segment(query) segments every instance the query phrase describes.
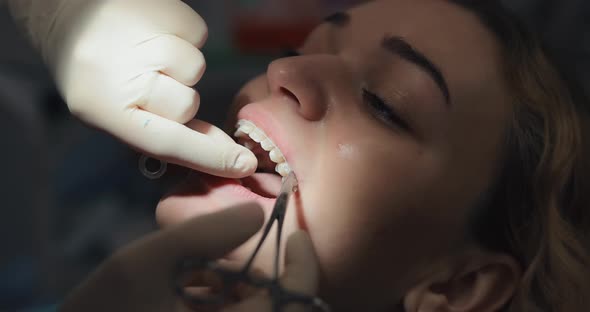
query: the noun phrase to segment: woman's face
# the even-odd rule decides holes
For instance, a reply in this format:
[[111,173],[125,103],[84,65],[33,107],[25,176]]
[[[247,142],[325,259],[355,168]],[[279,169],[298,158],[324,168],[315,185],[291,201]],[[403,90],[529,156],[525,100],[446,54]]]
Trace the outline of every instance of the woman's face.
[[[246,84],[237,96],[230,122],[242,119],[250,120],[275,143],[298,178],[299,191],[289,205],[284,230],[284,238],[298,228],[305,228],[311,236],[322,268],[321,294],[335,304],[351,307],[358,302],[364,310],[369,302],[383,308],[403,296],[405,290],[417,282],[424,265],[443,258],[463,239],[467,210],[489,184],[497,168],[499,151],[510,112],[502,76],[499,49],[491,33],[469,12],[446,1],[436,0],[383,0],[371,2],[329,19],[317,27],[298,51],[302,55],[275,60],[269,66],[267,72]],[[166,224],[246,201],[257,200],[269,212],[274,201],[253,194],[231,181],[194,174],[179,190],[162,201],[158,208],[159,222]],[[259,174],[246,183],[257,192],[276,193],[280,183],[279,177]],[[257,265],[267,272],[271,268],[274,244],[267,243],[259,256]],[[229,256],[244,260],[260,237],[256,236]]]

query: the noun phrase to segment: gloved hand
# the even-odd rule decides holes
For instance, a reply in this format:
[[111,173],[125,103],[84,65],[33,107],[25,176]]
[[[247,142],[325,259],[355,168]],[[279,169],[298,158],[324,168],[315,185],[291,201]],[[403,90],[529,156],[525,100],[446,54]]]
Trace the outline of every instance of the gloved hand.
[[[191,311],[190,305],[177,295],[173,289],[177,265],[183,260],[204,257],[211,259],[219,258],[244,242],[261,228],[264,217],[262,209],[255,205],[245,205],[199,217],[150,235],[126,247],[107,260],[83,283],[68,296],[60,308],[61,312],[124,311]],[[281,282],[285,288],[305,294],[313,295],[317,287],[318,270],[314,251],[308,236],[303,232],[297,232],[290,237],[287,243],[286,267]],[[271,312],[270,298],[266,292],[256,292],[249,290],[245,292],[243,301],[217,308],[236,312],[265,311]],[[189,286],[200,286],[199,274],[194,274]],[[305,306],[291,305],[285,311],[305,311]]]
[[27,28],[34,45],[39,48],[44,59],[51,68],[58,86],[71,112],[85,122],[106,131],[152,157],[215,175],[230,177],[243,177],[254,172],[258,162],[252,152],[236,143],[218,128],[204,122],[191,121],[199,109],[199,94],[191,87],[199,81],[205,69],[205,61],[200,50],[207,37],[207,27],[201,17],[182,1],[176,0],[9,0],[14,17]]

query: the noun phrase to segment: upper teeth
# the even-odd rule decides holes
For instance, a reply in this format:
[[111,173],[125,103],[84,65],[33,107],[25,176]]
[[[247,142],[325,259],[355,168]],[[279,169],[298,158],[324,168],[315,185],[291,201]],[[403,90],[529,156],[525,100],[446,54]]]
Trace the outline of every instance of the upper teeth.
[[[280,150],[270,138],[266,134],[263,130],[259,129],[255,124],[247,120],[242,119],[237,122],[236,129],[234,136],[238,138],[247,136],[255,142],[260,144],[263,150],[267,151],[271,160],[276,164],[275,171],[285,178],[291,171],[291,169]],[[247,142],[243,145],[250,149],[254,147],[251,142]]]

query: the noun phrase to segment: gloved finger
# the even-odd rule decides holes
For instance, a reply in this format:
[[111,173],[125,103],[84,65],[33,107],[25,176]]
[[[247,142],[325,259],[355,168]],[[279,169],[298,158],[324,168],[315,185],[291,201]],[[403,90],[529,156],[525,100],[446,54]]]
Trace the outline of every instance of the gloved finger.
[[[200,216],[173,227],[150,234],[126,246],[107,259],[90,279],[94,285],[102,285],[102,293],[90,290],[85,291],[92,296],[115,295],[111,302],[125,303],[119,300],[131,299],[130,304],[139,307],[144,304],[153,303],[162,300],[169,303],[174,297],[180,304],[181,298],[176,296],[175,287],[179,278],[179,265],[187,260],[210,259],[216,259],[226,254],[247,240],[260,229],[264,220],[264,214],[261,207],[254,203],[250,203],[222,210],[211,214]],[[145,309],[121,309],[127,311],[145,311]],[[114,290],[105,293],[105,288]]]
[[[229,299],[224,304],[228,306],[255,296],[259,293],[264,291],[263,288],[257,287],[251,284],[243,282],[238,282],[231,285],[231,288],[225,289],[222,287],[230,285],[224,283],[219,274],[213,271],[207,270],[193,270],[188,272],[183,278],[184,292],[191,297],[200,297],[218,294],[222,291],[228,291]],[[233,272],[240,272],[243,268],[244,264],[241,262],[223,259],[216,261],[216,265],[221,269]],[[260,279],[265,278],[265,274],[259,270],[254,270],[249,273],[251,277]],[[197,311],[201,311],[202,306],[196,304],[192,307]]]
[[136,54],[140,64],[147,64],[148,67],[156,69],[183,84],[187,86],[194,86],[201,78],[206,68],[204,56],[200,50],[187,41],[174,35],[168,34],[160,34],[149,40],[142,42],[136,49]]
[[137,108],[125,120],[111,123],[117,125],[125,125],[112,130],[112,133],[149,156],[165,161],[213,175],[231,178],[240,178],[248,175],[256,171],[257,160],[253,153],[246,148],[235,143],[222,142],[215,138],[195,131],[183,125]]
[[162,14],[166,16],[160,16],[158,22],[163,28],[194,45],[195,47],[200,48],[204,45],[208,35],[207,25],[200,15],[192,9],[192,8],[182,1],[167,1],[167,5],[172,6],[169,8],[164,8],[160,6],[160,12],[172,12],[175,14]]
[[211,124],[201,120],[193,119],[186,124],[186,126],[198,132],[206,135],[221,142],[225,142],[229,144],[236,143],[229,135],[219,128]]
[[290,235],[287,241],[285,259],[285,271],[280,281],[282,286],[289,290],[312,296],[316,294],[318,286],[319,268],[317,257],[311,240],[308,234],[304,231],[300,230]]
[[163,230],[151,243],[156,254],[150,256],[164,258],[164,263],[168,258],[174,265],[178,260],[201,258],[217,259],[223,256],[246,241],[260,229],[264,220],[264,214],[260,206],[254,203],[248,203],[210,214],[197,217],[175,226]]
[[199,108],[200,98],[199,94],[193,89],[180,83],[173,78],[162,74],[157,74],[154,81],[150,85],[152,86],[146,98],[138,104],[141,109],[155,114],[170,120],[183,124],[194,118]]

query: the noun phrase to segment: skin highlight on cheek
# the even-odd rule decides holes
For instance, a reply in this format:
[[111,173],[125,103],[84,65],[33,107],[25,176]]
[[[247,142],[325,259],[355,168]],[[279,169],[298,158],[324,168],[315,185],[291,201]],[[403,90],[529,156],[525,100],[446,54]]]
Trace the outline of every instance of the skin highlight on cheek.
[[337,154],[341,159],[348,160],[352,160],[356,157],[357,151],[356,153],[357,149],[354,145],[345,143],[339,143],[338,145],[338,149]]

